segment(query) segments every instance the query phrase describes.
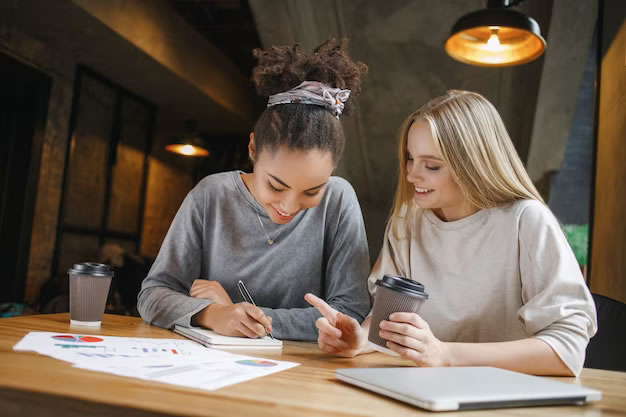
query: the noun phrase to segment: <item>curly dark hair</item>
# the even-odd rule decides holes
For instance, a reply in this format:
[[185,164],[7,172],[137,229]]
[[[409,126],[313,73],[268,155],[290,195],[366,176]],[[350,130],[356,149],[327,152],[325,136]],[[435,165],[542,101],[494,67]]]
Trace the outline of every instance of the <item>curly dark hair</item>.
[[[266,50],[255,49],[253,53],[258,62],[252,73],[252,79],[260,96],[267,96],[283,92],[295,87],[304,81],[320,81],[332,87],[351,90],[350,99],[346,102],[343,114],[349,114],[353,106],[353,100],[361,91],[361,77],[367,73],[367,66],[361,62],[355,62],[347,54],[347,38],[338,40],[330,39],[319,46],[311,53],[306,52],[298,45],[278,47],[274,46]],[[254,129],[257,155],[263,150],[275,151],[277,147],[285,145],[292,149],[306,150],[315,149],[330,151],[336,164],[339,160],[343,151],[345,139],[341,123],[329,110],[321,106],[300,104],[280,104],[266,109],[256,122]]]

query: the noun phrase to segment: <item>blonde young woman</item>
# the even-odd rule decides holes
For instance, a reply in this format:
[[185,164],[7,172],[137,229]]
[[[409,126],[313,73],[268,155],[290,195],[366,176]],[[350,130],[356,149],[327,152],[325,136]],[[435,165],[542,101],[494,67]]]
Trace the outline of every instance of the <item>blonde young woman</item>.
[[[472,92],[452,90],[428,103],[408,117],[402,127],[399,149],[400,171],[393,211],[388,222],[383,248],[368,280],[370,292],[374,296],[375,282],[385,274],[396,274],[421,282],[430,296],[418,314],[396,312],[380,325],[380,334],[391,350],[421,366],[493,366],[531,374],[552,375],[578,375],[582,369],[587,343],[596,331],[595,307],[574,256],[556,220],[531,182],[494,107],[482,96]],[[343,356],[352,356],[371,351],[367,344],[370,317],[361,324],[332,308],[309,293],[305,298],[324,314],[316,323],[319,330],[318,344],[322,350]]]

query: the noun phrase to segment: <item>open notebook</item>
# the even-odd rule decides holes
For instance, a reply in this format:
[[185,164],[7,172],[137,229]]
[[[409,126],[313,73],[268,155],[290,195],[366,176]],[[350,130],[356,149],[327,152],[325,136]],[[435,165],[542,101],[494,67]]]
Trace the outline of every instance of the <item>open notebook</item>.
[[282,341],[268,337],[259,338],[233,337],[220,335],[210,330],[197,327],[192,327],[188,328],[183,326],[175,325],[174,330],[175,332],[204,345],[208,347],[229,349],[234,348],[246,348],[251,349],[264,348],[282,348]]

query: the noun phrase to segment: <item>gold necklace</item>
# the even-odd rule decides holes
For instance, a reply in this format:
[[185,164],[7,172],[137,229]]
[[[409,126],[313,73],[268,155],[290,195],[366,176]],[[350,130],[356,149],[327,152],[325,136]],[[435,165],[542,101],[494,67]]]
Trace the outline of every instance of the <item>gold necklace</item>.
[[[268,245],[272,245],[274,243],[274,239],[271,238],[263,224],[263,223],[258,212],[257,213],[257,217],[267,238],[267,241]],[[277,238],[280,233],[281,231],[282,233],[282,229],[281,229],[274,238]]]

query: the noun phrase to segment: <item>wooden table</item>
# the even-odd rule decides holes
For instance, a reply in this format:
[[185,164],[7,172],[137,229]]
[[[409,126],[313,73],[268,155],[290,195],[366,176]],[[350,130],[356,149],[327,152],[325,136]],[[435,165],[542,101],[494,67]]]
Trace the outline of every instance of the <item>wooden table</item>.
[[[344,367],[364,367],[405,366],[411,363],[376,352],[351,359],[336,358],[320,352],[314,343],[285,342],[282,352],[244,353],[268,358],[298,362],[301,366],[213,391],[198,390],[74,368],[68,363],[31,352],[15,352],[11,349],[28,331],[48,331],[135,337],[180,338],[177,334],[147,324],[138,318],[110,315],[105,315],[102,328],[87,331],[70,327],[68,314],[55,314],[0,319],[0,416],[78,415],[91,417],[104,416],[137,416],[160,415],[209,416],[404,416],[425,414],[436,415],[388,398],[342,383],[334,378],[334,369]],[[566,382],[585,385],[603,391],[602,401],[585,406],[545,407],[455,412],[444,414],[467,417],[479,415],[508,416],[626,416],[626,373],[585,369],[580,378],[556,378]]]

